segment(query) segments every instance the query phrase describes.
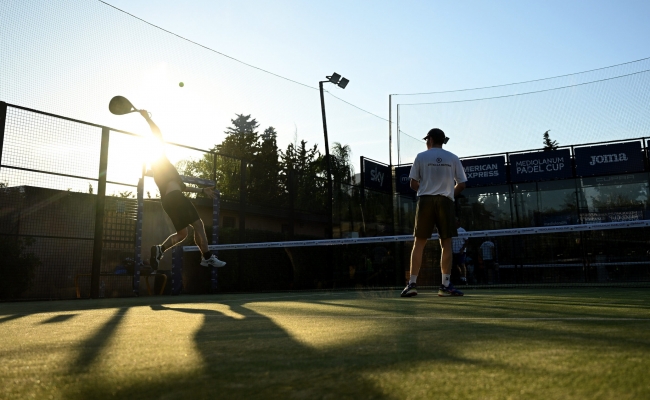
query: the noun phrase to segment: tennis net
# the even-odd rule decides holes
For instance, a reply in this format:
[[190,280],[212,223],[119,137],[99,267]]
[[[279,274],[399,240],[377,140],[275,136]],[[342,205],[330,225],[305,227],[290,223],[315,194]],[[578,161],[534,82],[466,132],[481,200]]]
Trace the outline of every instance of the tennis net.
[[[498,285],[546,285],[591,284],[605,285],[650,282],[650,220],[476,231],[460,234],[457,240],[466,241],[465,269],[455,266],[452,270],[452,280],[462,284],[461,276],[466,276],[468,284],[476,287]],[[409,235],[396,236],[213,245],[209,247],[229,265],[219,269],[219,290],[225,291],[401,287],[408,277],[413,237]],[[419,286],[437,286],[440,282],[440,247],[435,233],[426,246],[418,281]],[[184,269],[196,270],[200,257],[197,246],[184,246]]]

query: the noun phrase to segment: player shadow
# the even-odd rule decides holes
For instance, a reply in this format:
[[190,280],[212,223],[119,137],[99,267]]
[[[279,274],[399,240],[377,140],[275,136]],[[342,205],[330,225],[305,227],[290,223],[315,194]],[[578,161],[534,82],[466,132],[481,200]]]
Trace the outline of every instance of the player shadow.
[[[212,309],[190,308],[183,304],[154,305],[150,308],[157,312],[200,315],[204,321],[191,337],[198,357],[190,366],[182,366],[173,372],[164,371],[158,377],[152,370],[153,381],[139,381],[126,387],[103,386],[101,382],[84,388],[81,393],[69,393],[68,398],[182,398],[189,397],[212,398],[324,398],[329,395],[346,393],[353,394],[363,393],[364,398],[393,398],[381,390],[381,386],[368,377],[381,376],[382,372],[416,368],[419,363],[435,362],[439,365],[463,365],[474,368],[508,369],[512,367],[506,360],[482,359],[458,351],[476,341],[481,343],[500,340],[504,337],[516,337],[519,342],[527,340],[564,343],[571,342],[605,347],[613,343],[621,347],[633,345],[644,351],[650,348],[650,339],[629,339],[616,335],[605,337],[585,331],[565,331],[542,325],[513,325],[498,327],[491,326],[492,322],[465,320],[454,322],[445,321],[397,320],[392,330],[383,337],[382,346],[377,346],[360,330],[358,340],[348,340],[344,337],[327,346],[311,346],[269,316],[257,312],[247,305],[249,301],[235,299],[213,303],[228,306],[227,313]],[[114,333],[124,313],[121,309],[83,345],[87,347],[78,358],[75,371],[84,371],[96,358],[100,350]],[[311,324],[316,324],[308,310],[294,309],[294,318],[310,317]],[[588,322],[595,327],[607,327],[610,322]],[[522,372],[535,372],[533,367],[519,366]],[[580,324],[580,321],[561,322],[567,325]],[[302,300],[311,304],[320,304],[318,300]],[[454,316],[451,307],[443,316]],[[403,315],[411,315],[408,307]],[[331,329],[325,324],[321,329]],[[331,335],[341,334],[332,330]]]
[[[381,349],[379,358],[375,344],[366,344],[363,337],[343,338],[326,346],[308,345],[268,316],[259,313],[246,306],[247,301],[228,301],[220,304],[229,306],[228,313],[207,309],[157,305],[150,308],[157,312],[170,312],[203,316],[203,322],[192,338],[199,358],[191,370],[180,369],[174,373],[166,372],[152,382],[141,382],[118,389],[96,386],[81,393],[74,398],[182,398],[196,396],[206,398],[308,398],[312,399],[325,398],[334,393],[363,393],[363,398],[384,399],[393,397],[381,391],[380,384],[369,377],[392,366],[408,366],[414,363],[436,360],[443,362],[470,363],[443,346],[436,344],[437,332],[425,332],[421,334],[430,337],[434,351],[414,352],[413,338],[408,335],[410,328],[394,333],[390,346]],[[80,366],[87,365],[97,353],[89,350],[76,362]],[[109,330],[119,321],[116,316],[104,325]],[[92,340],[96,345],[106,338],[102,335]],[[369,363],[367,357],[377,357],[377,363]],[[302,316],[311,317],[307,311]]]

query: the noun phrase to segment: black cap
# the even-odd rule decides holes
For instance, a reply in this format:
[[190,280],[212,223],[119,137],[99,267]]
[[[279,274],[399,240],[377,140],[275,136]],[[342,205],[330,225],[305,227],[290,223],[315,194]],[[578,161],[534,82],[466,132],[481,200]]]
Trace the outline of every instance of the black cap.
[[430,137],[433,139],[434,143],[438,143],[445,144],[448,142],[449,138],[445,136],[445,134],[441,129],[437,128],[432,128],[422,140],[426,140]]

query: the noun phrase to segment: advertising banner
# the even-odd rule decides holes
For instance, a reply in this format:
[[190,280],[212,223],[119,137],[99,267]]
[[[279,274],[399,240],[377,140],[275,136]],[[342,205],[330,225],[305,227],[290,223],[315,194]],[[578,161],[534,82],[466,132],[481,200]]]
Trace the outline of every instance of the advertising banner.
[[411,165],[395,167],[396,193],[403,195],[414,195],[417,193],[410,188],[410,180],[409,176],[411,168]]
[[485,185],[490,185],[503,184],[507,183],[506,177],[505,156],[494,156],[492,157],[487,157],[461,160],[464,169],[468,180],[466,186],[471,187]]
[[391,171],[389,166],[377,163],[364,158],[362,161],[362,168],[365,188],[380,191],[386,193],[392,193],[392,180]]
[[560,150],[546,151],[533,153],[515,154],[509,156],[510,162],[510,181],[513,183],[529,181],[535,181],[570,178],[573,176],[570,152],[569,148]]
[[644,163],[641,142],[629,142],[576,148],[574,149],[576,165],[576,175],[583,177],[601,175],[609,175],[644,171]]

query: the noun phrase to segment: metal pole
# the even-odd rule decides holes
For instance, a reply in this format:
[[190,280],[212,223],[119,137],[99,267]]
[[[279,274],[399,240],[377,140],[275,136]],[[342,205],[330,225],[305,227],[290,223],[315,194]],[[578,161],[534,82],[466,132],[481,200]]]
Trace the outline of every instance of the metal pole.
[[323,83],[328,81],[320,81],[319,84],[321,104],[324,135],[327,167],[327,172],[328,198],[327,205],[329,221],[328,238],[333,238],[333,211],[332,207],[333,195],[332,182],[331,167],[331,163],[329,149],[327,129],[326,119],[324,98]]
[[106,179],[110,131],[108,128],[104,127],[102,131],[99,168],[98,185],[96,204],[95,229],[91,275],[91,298],[95,299],[99,297],[100,276],[103,244],[103,226],[105,210]]
[[392,168],[392,95],[389,95],[389,164]]
[[245,243],[245,215],[246,193],[246,173],[247,163],[244,159],[240,159],[240,185],[239,224],[239,233],[240,243]]
[[400,132],[400,121],[399,104],[397,104],[397,151],[398,165],[401,165],[401,153],[400,144],[401,142],[400,137],[401,139]]
[[2,158],[3,146],[5,130],[6,121],[7,109],[7,103],[5,102],[0,102],[0,163],[1,165]]

